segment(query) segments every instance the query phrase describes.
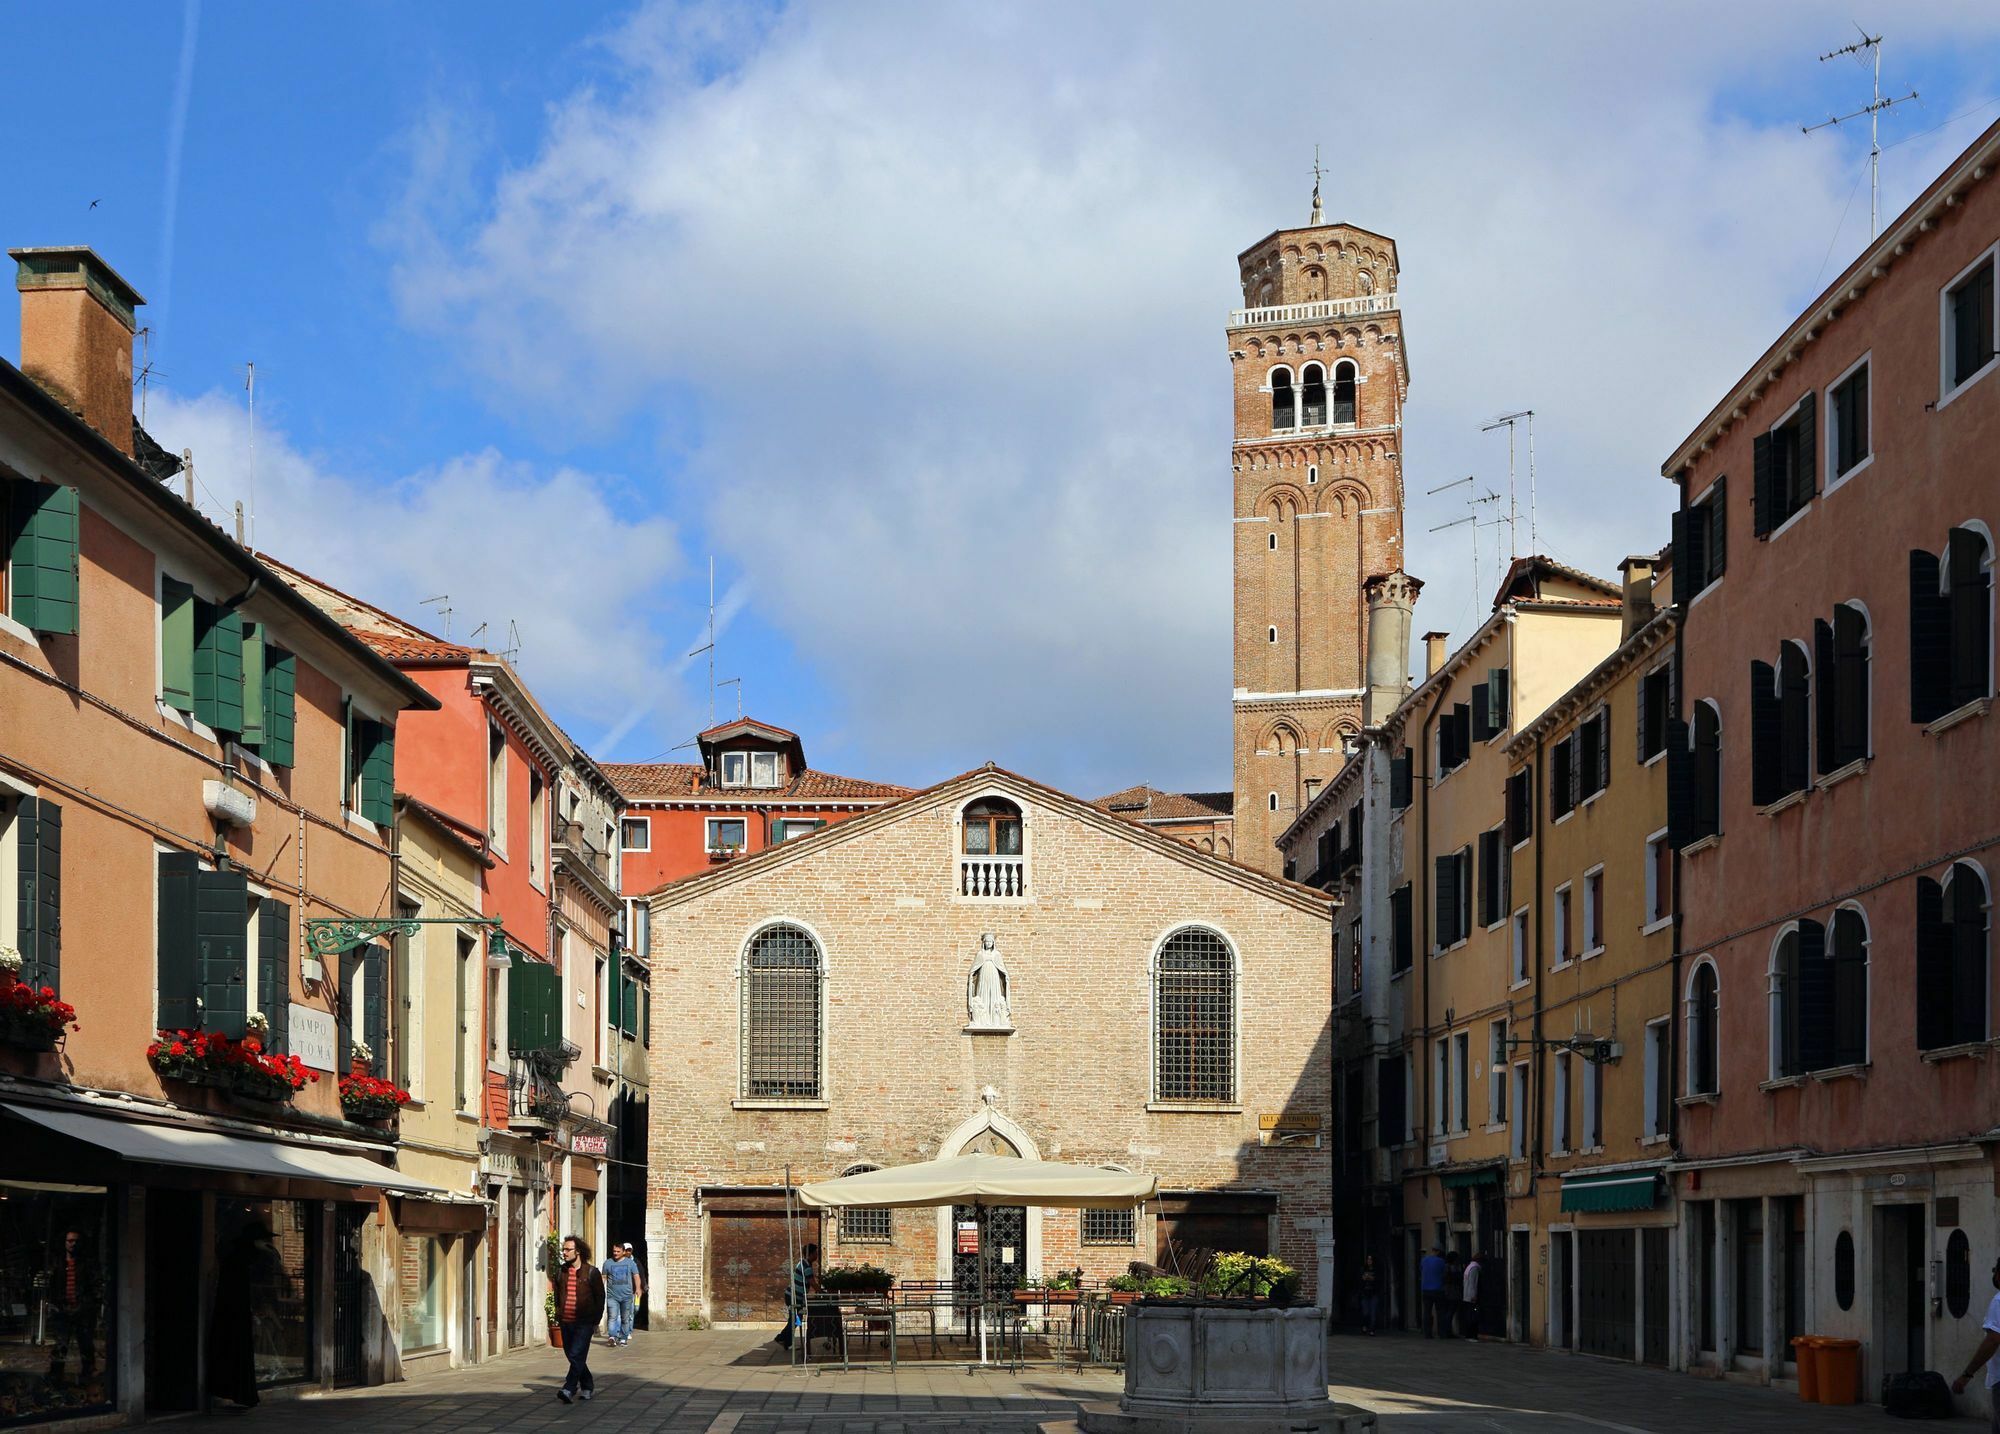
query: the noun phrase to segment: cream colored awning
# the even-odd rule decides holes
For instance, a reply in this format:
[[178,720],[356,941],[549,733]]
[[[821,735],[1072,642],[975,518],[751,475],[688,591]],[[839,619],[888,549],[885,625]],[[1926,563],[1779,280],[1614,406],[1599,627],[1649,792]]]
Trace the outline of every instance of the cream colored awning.
[[1069,1208],[1131,1208],[1158,1195],[1156,1177],[1093,1167],[973,1153],[948,1159],[876,1170],[800,1187],[796,1195],[807,1208],[912,1208],[959,1204],[989,1206],[1031,1206]]

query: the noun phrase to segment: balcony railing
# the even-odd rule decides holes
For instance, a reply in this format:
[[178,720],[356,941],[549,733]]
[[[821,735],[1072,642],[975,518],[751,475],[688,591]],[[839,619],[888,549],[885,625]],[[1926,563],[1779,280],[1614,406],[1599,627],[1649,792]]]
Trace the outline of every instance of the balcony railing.
[[611,881],[610,853],[593,843],[583,823],[564,820],[556,824],[553,838],[559,857],[566,855],[581,862],[601,880],[608,885]]
[[1394,291],[1339,299],[1326,299],[1299,304],[1232,309],[1229,328],[1261,327],[1280,324],[1301,323],[1390,312],[1398,308],[1398,296]]
[[552,1131],[570,1115],[569,1096],[558,1083],[548,1078],[536,1063],[516,1058],[513,1062],[508,1081],[509,1093],[508,1124],[510,1128],[533,1130],[538,1128]]
[[1027,897],[1026,861],[1020,856],[993,857],[965,855],[960,858],[960,895],[964,897],[994,899],[1018,899]]

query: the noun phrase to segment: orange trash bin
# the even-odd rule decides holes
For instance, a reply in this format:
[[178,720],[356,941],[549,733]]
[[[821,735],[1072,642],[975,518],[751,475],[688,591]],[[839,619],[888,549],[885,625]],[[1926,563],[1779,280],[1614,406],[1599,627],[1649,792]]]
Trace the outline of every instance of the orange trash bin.
[[1790,1340],[1798,1373],[1798,1394],[1801,1402],[1818,1403],[1817,1336],[1800,1336]]
[[1860,1340],[1822,1337],[1816,1341],[1816,1355],[1819,1403],[1826,1405],[1848,1405],[1857,1402],[1860,1380]]

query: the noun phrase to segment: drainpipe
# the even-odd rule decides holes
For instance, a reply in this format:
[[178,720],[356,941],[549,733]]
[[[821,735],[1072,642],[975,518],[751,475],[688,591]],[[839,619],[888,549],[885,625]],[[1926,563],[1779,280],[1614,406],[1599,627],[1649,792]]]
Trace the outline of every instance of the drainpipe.
[[1533,973],[1530,1091],[1533,1101],[1533,1138],[1529,1150],[1530,1174],[1529,1195],[1538,1199],[1538,1185],[1543,1166],[1544,1108],[1541,1099],[1544,1000],[1542,959],[1545,913],[1543,886],[1546,809],[1542,784],[1546,773],[1547,737],[1537,739],[1532,770],[1530,808],[1534,815],[1531,825],[1534,847],[1534,912],[1530,966]]
[[[1433,697],[1419,730],[1419,746],[1412,758],[1413,787],[1417,785],[1414,763],[1418,758],[1425,762],[1420,808],[1423,836],[1419,856],[1419,878],[1422,904],[1412,915],[1413,947],[1417,914],[1425,914],[1425,929],[1428,934],[1434,915],[1432,890],[1431,835],[1428,798],[1432,780],[1429,765],[1431,723],[1440,704],[1441,685]],[[1434,1067],[1431,1062],[1429,967],[1431,953],[1428,941],[1419,965],[1422,1044],[1415,1064],[1424,1068],[1426,1097],[1421,1135],[1427,1149],[1431,1128]],[[1418,954],[1413,950],[1413,962]]]
[[[1669,1099],[1667,1111],[1668,1148],[1676,1161],[1682,1156],[1678,1096],[1683,1091],[1682,1052],[1685,1036],[1683,1002],[1683,937],[1682,856],[1678,847],[1673,847],[1671,865],[1673,885],[1671,976],[1668,1067]],[[1685,554],[1669,554],[1676,562],[1674,587],[1676,622],[1672,663],[1675,704],[1674,718],[1679,721],[1685,704],[1684,660],[1689,610],[1688,588],[1677,563]],[[1689,497],[1684,474],[1676,479],[1682,516],[1681,531],[1686,532]],[[1670,1363],[1679,1352],[1670,1349]],[[1668,842],[1672,845],[1671,823]],[[1673,796],[1669,783],[1669,804]]]

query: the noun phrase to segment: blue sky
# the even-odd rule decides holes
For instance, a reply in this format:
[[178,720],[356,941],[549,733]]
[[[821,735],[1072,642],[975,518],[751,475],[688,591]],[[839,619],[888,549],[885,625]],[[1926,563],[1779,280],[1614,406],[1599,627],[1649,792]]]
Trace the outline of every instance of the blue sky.
[[[502,647],[517,624],[524,671],[579,739],[608,759],[645,760],[682,744],[708,714],[704,667],[685,658],[703,627],[711,552],[725,600],[718,676],[740,676],[752,711],[802,731],[815,764],[856,775],[925,782],[991,758],[1090,795],[1135,781],[1212,788],[1228,784],[1228,374],[1221,337],[1236,249],[1303,216],[1313,142],[1326,147],[1331,212],[1399,238],[1413,378],[1407,433],[1410,567],[1428,581],[1419,624],[1468,633],[1493,579],[1493,538],[1477,571],[1463,532],[1427,533],[1462,510],[1423,491],[1467,472],[1505,487],[1505,447],[1477,423],[1522,405],[1537,408],[1542,547],[1598,572],[1666,538],[1662,457],[1788,317],[1866,241],[1865,130],[1799,136],[1798,125],[1866,99],[1861,69],[1813,61],[1867,23],[1891,26],[1884,87],[1924,96],[1884,120],[1886,218],[2000,111],[2000,24],[1985,5],[1596,7],[1421,6],[1358,22],[1313,6],[1260,8],[1261,38],[1223,7],[269,5],[125,6],[88,43],[43,46],[0,93],[12,145],[0,229],[9,245],[90,242],[153,302],[149,426],[195,453],[203,500],[218,517],[255,485],[260,546],[434,627],[420,598],[450,593],[453,631]],[[247,360],[259,370],[254,464],[242,382]]]

